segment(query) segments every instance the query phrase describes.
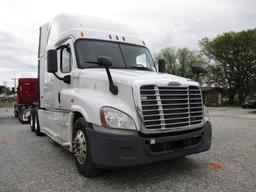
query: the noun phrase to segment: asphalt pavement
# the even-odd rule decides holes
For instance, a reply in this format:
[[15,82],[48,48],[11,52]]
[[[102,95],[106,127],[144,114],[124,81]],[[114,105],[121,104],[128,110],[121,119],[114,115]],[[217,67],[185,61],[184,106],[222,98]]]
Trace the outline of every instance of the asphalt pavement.
[[218,192],[223,191],[248,191],[252,192],[256,191],[256,114],[252,110],[236,108],[210,108],[211,117],[213,128],[213,141],[210,151],[198,154],[188,156],[184,158],[124,169],[104,171],[97,176],[92,178],[86,178],[80,175],[77,171],[71,154],[47,137],[38,137],[30,131],[29,125],[25,124],[20,124],[13,114],[11,109],[0,108],[0,192],[34,192],[38,191],[42,192],[73,191],[109,191],[185,191],[195,192],[204,191],[214,191]]

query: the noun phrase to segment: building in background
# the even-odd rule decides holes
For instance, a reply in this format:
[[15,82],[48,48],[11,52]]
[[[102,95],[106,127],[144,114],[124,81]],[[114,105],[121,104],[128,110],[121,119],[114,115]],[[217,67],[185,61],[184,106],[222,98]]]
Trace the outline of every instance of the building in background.
[[223,98],[222,93],[222,89],[218,87],[201,87],[203,96],[204,104],[207,106],[221,106],[222,104]]

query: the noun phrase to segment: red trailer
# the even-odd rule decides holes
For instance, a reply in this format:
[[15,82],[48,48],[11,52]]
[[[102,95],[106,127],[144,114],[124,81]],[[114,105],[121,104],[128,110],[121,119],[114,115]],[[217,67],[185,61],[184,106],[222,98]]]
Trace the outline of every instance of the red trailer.
[[14,113],[16,117],[19,117],[19,121],[23,123],[29,121],[31,107],[37,105],[39,98],[38,99],[39,95],[38,80],[37,78],[22,78],[18,79],[18,84],[17,93],[18,95],[17,100],[14,104]]

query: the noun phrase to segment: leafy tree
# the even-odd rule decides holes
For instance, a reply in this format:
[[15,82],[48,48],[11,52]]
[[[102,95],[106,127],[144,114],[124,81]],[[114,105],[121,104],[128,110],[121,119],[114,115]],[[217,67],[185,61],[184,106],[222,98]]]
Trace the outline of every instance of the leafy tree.
[[0,94],[5,93],[9,93],[10,91],[11,90],[7,87],[0,85]]
[[195,74],[192,73],[191,68],[194,65],[203,65],[206,63],[203,59],[197,52],[189,50],[190,49],[185,48],[181,48],[177,49],[173,47],[168,47],[163,49],[157,54],[155,58],[156,60],[161,59],[165,59],[166,63],[166,71],[171,74],[180,76],[192,79],[195,79]]
[[239,101],[241,102],[250,94],[256,91],[256,33],[256,29],[239,32],[230,32],[222,34],[211,40],[207,38],[202,39],[199,43],[201,48],[202,53],[206,55],[209,58],[215,61],[215,64],[211,66],[212,78],[208,78],[217,84],[227,88],[230,101],[233,102],[237,92],[239,97]]

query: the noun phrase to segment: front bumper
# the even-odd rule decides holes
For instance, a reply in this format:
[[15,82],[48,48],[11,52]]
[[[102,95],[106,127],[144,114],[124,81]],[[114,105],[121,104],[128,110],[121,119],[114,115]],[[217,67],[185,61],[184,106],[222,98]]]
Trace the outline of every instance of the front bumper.
[[208,122],[204,127],[191,131],[182,132],[173,134],[166,136],[160,136],[154,135],[154,137],[147,137],[136,135],[120,135],[100,132],[92,129],[87,129],[87,133],[93,162],[98,166],[111,167],[125,167],[138,165],[150,163],[180,157],[187,155],[201,152],[209,150],[211,145],[211,141],[212,131],[211,124]]

